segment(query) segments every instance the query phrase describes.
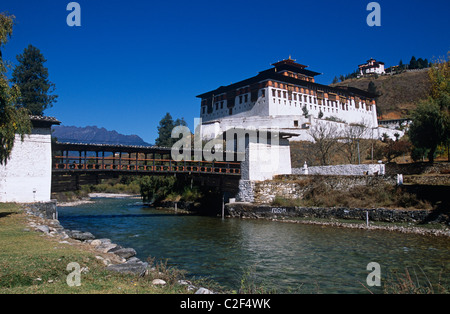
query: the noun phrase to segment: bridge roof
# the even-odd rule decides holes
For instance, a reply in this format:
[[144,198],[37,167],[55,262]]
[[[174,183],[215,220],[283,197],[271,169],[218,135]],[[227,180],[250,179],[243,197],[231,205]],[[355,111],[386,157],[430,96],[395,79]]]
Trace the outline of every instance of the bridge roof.
[[122,145],[100,144],[74,143],[63,143],[57,142],[52,144],[53,146],[53,150],[58,150],[81,151],[95,151],[118,152],[128,152],[151,153],[166,153],[166,154],[171,152],[171,148],[160,147],[154,146],[142,146]]
[[[78,151],[101,152],[109,152],[142,153],[170,154],[171,154],[171,148],[164,147],[150,146],[136,146],[122,145],[100,144],[71,143],[64,143],[56,142],[52,144],[52,150],[57,151],[61,150],[64,151]],[[228,151],[223,151],[223,153],[231,153]],[[198,151],[193,149],[192,153]],[[204,150],[199,150],[202,152]]]

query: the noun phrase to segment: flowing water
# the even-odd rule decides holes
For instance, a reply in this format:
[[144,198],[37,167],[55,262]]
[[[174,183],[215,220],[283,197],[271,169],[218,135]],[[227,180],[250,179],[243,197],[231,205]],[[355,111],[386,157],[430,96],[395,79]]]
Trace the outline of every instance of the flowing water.
[[70,207],[59,207],[59,220],[65,228],[92,232],[97,238],[108,238],[124,247],[132,247],[138,252],[137,257],[145,262],[149,256],[168,261],[168,265],[186,270],[188,276],[205,277],[212,279],[228,289],[239,289],[242,278],[247,278],[261,286],[279,293],[289,292],[300,293],[368,293],[367,288],[376,293],[383,292],[382,288],[367,286],[366,279],[373,269],[367,270],[367,265],[373,261],[381,265],[381,277],[384,281],[396,271],[403,274],[407,268],[416,282],[420,281],[421,285],[426,285],[427,281],[449,283],[450,259],[450,239],[443,237],[432,237],[384,231],[374,231],[276,222],[263,220],[224,219],[213,217],[177,214],[173,211],[153,209],[143,206],[140,200],[128,198],[122,199],[100,198],[93,203]]

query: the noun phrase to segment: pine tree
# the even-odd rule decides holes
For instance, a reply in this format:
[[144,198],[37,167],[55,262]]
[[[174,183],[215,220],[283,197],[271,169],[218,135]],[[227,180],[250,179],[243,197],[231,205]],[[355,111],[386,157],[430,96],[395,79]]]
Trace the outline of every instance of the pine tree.
[[175,144],[178,139],[172,138],[172,130],[177,126],[187,126],[187,124],[184,119],[185,118],[178,119],[174,121],[170,113],[166,113],[159,123],[158,130],[158,137],[155,142],[155,145],[161,147],[171,147]]
[[378,96],[378,93],[376,85],[372,82],[374,81],[370,81],[368,85],[368,92]]
[[[20,94],[20,90],[16,85],[10,86],[6,75],[7,71],[7,67],[2,58],[1,49],[0,51],[0,164],[6,164],[10,156],[14,143],[16,134],[19,134],[23,141],[25,134],[31,133],[31,124],[28,111],[26,109],[17,107],[17,101]],[[8,16],[0,12],[0,49],[4,46],[12,35],[14,19],[14,16]]]
[[21,96],[19,99],[19,104],[23,107],[28,109],[32,115],[43,115],[44,110],[51,107],[53,103],[55,103],[58,96],[56,95],[52,95],[55,89],[55,85],[48,80],[48,69],[43,65],[47,61],[38,48],[30,45],[24,50],[23,54],[16,56],[19,63],[15,68],[12,75],[12,82],[18,85],[21,91]]
[[409,69],[417,69],[418,67],[417,61],[415,57],[416,56],[412,56],[411,61],[410,59]]

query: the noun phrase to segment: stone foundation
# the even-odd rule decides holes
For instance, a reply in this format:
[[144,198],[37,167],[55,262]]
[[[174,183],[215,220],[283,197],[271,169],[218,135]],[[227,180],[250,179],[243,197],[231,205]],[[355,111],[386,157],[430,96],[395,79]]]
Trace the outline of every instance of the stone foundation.
[[49,202],[45,202],[26,204],[25,203],[24,208],[28,213],[41,218],[45,219],[56,220],[58,219],[57,202],[56,200],[53,200]]
[[416,223],[426,221],[431,212],[426,210],[401,210],[380,208],[374,209],[344,208],[326,208],[304,207],[280,207],[264,205],[259,205],[238,203],[226,204],[227,214],[232,217],[247,218],[292,218],[296,217],[315,218],[358,220],[365,221],[367,212],[369,216],[369,221],[394,222],[409,222]]
[[376,176],[325,176],[319,175],[315,176],[311,175],[281,175],[272,180],[257,182],[247,183],[243,188],[242,194],[247,195],[252,195],[246,200],[242,198],[236,201],[249,202],[260,204],[271,204],[277,196],[290,200],[302,199],[304,194],[316,185],[323,184],[329,189],[336,190],[347,191],[358,186],[373,186],[384,183],[395,185],[397,181],[393,178]]

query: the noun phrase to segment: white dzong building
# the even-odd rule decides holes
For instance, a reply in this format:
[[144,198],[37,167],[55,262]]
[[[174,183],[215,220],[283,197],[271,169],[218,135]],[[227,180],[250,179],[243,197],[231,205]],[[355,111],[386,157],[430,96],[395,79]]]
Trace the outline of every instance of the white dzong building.
[[366,64],[363,64],[359,65],[360,76],[375,74],[380,75],[385,74],[385,65],[383,62],[377,61],[372,58],[368,60]]
[[333,87],[316,83],[314,78],[321,73],[309,70],[305,65],[299,64],[290,58],[273,64],[274,67],[264,71],[253,77],[227,86],[222,86],[212,91],[197,96],[201,101],[202,137],[210,140],[231,128],[273,129],[298,134],[290,140],[312,140],[307,131],[312,125],[321,121],[336,125],[341,129],[351,124],[363,124],[373,132],[368,132],[368,137],[380,138],[384,130],[379,132],[375,99],[375,95],[365,91],[350,87]]

